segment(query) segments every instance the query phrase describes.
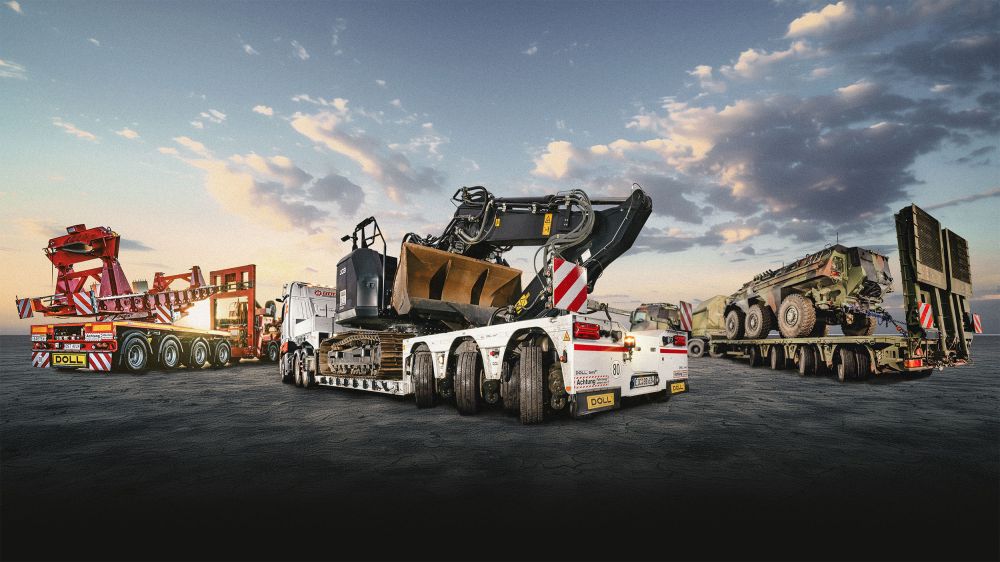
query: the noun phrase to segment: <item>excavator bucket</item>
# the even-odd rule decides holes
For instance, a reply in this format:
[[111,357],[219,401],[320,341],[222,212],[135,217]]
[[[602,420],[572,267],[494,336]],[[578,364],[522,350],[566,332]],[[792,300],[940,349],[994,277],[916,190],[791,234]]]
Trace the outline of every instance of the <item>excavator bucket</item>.
[[392,296],[392,307],[400,314],[414,314],[456,320],[463,319],[470,324],[483,324],[497,307],[504,307],[514,303],[521,295],[521,270],[415,244],[405,243],[402,248]]

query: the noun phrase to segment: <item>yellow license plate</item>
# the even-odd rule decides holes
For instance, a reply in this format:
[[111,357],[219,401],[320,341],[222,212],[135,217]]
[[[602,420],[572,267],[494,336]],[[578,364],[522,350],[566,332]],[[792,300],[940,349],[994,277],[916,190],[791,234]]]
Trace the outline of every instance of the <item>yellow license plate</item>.
[[612,407],[615,405],[615,394],[612,392],[602,394],[592,395],[587,397],[587,411],[598,409]]
[[80,353],[52,353],[52,365],[56,367],[86,367],[87,365],[86,354]]
[[675,394],[685,392],[686,388],[686,382],[679,382],[677,383],[672,383],[670,387],[671,394]]

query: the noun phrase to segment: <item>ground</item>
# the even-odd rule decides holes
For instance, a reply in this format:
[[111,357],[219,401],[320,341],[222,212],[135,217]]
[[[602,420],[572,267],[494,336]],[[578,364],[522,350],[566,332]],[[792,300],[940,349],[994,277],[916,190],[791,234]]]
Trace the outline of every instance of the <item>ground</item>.
[[336,389],[305,390],[278,383],[274,365],[249,363],[224,370],[153,372],[140,376],[31,369],[27,338],[4,337],[0,339],[0,481],[3,558],[198,559],[397,558],[847,558],[938,559],[997,558],[1000,496],[1000,338],[979,338],[974,346],[975,365],[935,372],[930,377],[841,384],[831,377],[800,377],[791,371],[775,372],[727,359],[691,359],[691,391],[662,404],[641,402],[584,420],[556,419],[542,426],[523,426],[498,410],[462,418],[450,404],[417,411],[411,400]]

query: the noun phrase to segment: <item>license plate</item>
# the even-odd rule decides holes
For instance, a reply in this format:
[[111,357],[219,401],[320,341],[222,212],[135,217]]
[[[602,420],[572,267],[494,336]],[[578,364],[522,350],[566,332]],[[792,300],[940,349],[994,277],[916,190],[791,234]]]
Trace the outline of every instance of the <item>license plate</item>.
[[590,411],[607,408],[613,408],[615,405],[615,395],[612,391],[608,393],[596,394],[587,396],[587,410]]
[[52,353],[52,365],[56,367],[86,367],[87,363],[86,354],[80,353]]
[[632,377],[632,388],[636,388],[652,386],[656,386],[658,383],[658,379],[657,375],[637,375]]
[[686,391],[686,382],[678,382],[676,383],[671,383],[670,388],[671,394],[681,393]]
[[72,351],[79,351],[81,348],[81,344],[77,343],[68,343],[63,346],[65,350]]

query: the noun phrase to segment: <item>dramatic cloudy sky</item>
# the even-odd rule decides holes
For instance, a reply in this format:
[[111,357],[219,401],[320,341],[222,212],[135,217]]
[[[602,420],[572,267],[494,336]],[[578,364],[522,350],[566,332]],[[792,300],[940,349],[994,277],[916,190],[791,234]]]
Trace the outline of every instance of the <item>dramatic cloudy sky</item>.
[[695,300],[734,290],[749,276],[836,241],[885,249],[894,246],[892,213],[913,200],[970,240],[977,296],[986,308],[1000,300],[1000,176],[1000,3],[995,1],[829,2],[319,2],[49,2],[0,0],[0,212],[6,226],[0,246],[0,291],[11,305],[0,307],[0,331],[23,332],[12,307],[14,295],[49,294],[52,274],[40,249],[67,224],[111,225],[127,240],[122,257],[127,275],[137,279],[201,264],[206,270],[249,262],[258,264],[265,294],[273,296],[288,279],[332,283],[337,259],[347,250],[338,238],[365,216],[377,215],[395,249],[404,232],[438,233],[453,212],[447,198],[459,186],[484,184],[500,195],[541,194],[579,186],[595,194],[624,194],[637,182],[654,196],[654,213],[636,247],[601,278],[596,295],[623,307],[650,300]]

